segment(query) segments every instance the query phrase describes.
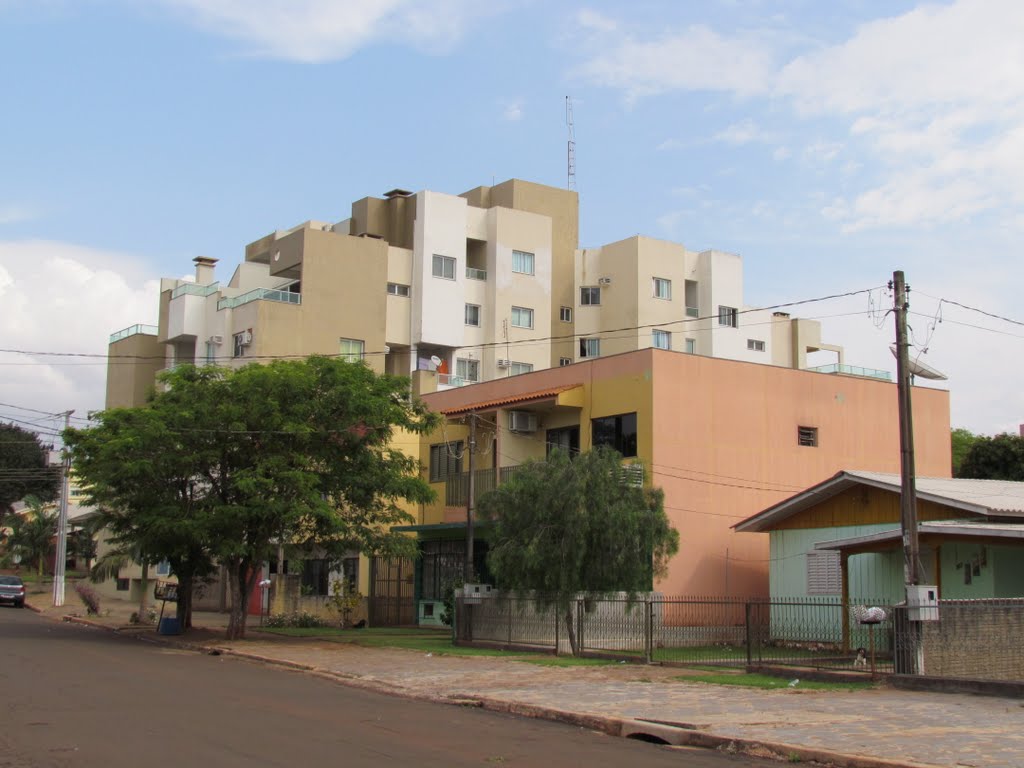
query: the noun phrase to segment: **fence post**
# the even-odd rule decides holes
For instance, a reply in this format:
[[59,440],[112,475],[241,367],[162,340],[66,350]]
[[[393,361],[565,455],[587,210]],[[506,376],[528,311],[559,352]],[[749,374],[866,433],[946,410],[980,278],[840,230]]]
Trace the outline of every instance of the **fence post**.
[[753,636],[752,627],[752,605],[749,601],[745,603],[746,654],[748,669],[752,664],[752,640]]
[[512,602],[510,597],[506,602],[507,606],[508,614],[508,634],[507,645],[510,647],[512,643]]
[[561,618],[560,615],[560,607],[558,602],[556,601],[554,605],[554,636],[555,640],[554,649],[555,656],[559,655],[560,647],[559,626]]
[[585,608],[583,600],[577,600],[577,644],[578,654],[582,656],[584,648],[584,644],[583,635],[584,631],[583,620]]
[[645,602],[645,663],[651,664],[653,655],[653,607],[650,595]]

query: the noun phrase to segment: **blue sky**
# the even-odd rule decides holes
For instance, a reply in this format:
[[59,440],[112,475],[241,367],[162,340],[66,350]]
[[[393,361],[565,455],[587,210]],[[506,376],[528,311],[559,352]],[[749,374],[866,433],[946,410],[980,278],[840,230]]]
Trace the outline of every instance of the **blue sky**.
[[[793,313],[823,318],[825,340],[847,346],[847,363],[892,370],[890,298],[882,286],[901,268],[911,284],[915,353],[950,375],[953,424],[991,434],[1024,423],[1024,327],[942,302],[946,299],[1020,321],[1024,263],[1019,254],[1024,211],[1024,6],[1011,0],[966,0],[925,4],[860,0],[572,2],[425,0],[0,0],[0,66],[6,110],[0,128],[0,332],[3,349],[102,355],[108,333],[135,322],[155,322],[158,277],[187,275],[194,255],[216,256],[225,279],[248,241],[308,219],[345,219],[351,201],[398,186],[455,193],[513,176],[559,186],[566,183],[565,95],[574,97],[582,245],[597,245],[640,233],[743,254],[748,304],[768,305],[878,286],[872,295],[807,305]],[[91,358],[2,353],[1,402],[52,411],[101,408],[106,364]]]

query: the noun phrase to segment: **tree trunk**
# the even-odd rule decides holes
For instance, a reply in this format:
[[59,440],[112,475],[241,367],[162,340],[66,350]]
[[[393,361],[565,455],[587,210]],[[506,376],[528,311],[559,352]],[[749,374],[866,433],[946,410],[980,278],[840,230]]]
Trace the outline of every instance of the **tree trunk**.
[[247,558],[233,559],[229,569],[231,598],[232,598],[227,636],[228,640],[244,639],[246,627],[248,602],[256,582],[257,571]]
[[566,608],[566,612],[564,618],[571,650],[573,656],[579,656],[579,651],[578,642],[575,630],[575,620],[573,608],[575,603],[569,602]]
[[140,624],[147,622],[146,611],[148,587],[148,563],[144,561],[141,565],[141,595],[138,610],[138,620]]
[[176,607],[176,616],[183,631],[192,628],[192,597],[194,585],[194,577],[191,575],[184,575],[178,574],[178,601]]

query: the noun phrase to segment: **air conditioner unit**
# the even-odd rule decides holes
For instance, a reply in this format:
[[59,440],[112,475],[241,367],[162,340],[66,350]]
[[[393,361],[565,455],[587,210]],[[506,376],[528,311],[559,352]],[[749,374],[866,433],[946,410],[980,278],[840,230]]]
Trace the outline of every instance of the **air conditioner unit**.
[[506,359],[497,359],[497,367],[502,368],[506,368],[510,366],[510,361]]
[[210,343],[217,345],[222,344],[224,339],[222,335],[212,335],[209,339]]
[[613,282],[611,277],[601,277],[598,281],[598,285],[609,285]]
[[509,431],[516,432],[528,433],[537,431],[537,418],[535,414],[523,411],[509,411]]
[[383,349],[384,354],[389,354],[391,350],[391,349],[389,345],[385,345]]
[[243,346],[249,346],[252,342],[252,333],[251,329],[242,332],[238,334],[239,338],[239,344]]

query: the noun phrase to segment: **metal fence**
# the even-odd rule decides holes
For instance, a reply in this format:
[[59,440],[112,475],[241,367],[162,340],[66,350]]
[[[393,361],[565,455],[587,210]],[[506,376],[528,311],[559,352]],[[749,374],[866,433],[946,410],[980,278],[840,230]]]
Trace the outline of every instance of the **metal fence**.
[[686,665],[727,666],[789,666],[859,672],[890,671],[893,666],[893,625],[890,618],[877,625],[861,625],[852,614],[851,605],[883,605],[890,617],[892,612],[884,602],[868,600],[844,602],[831,598],[803,598],[788,600],[754,600],[738,598],[689,598],[644,595],[632,600],[624,596],[595,599],[579,598],[557,607],[554,603],[529,596],[499,595],[471,605],[459,600],[456,637],[459,642],[529,648],[569,654],[574,639],[580,654]]

